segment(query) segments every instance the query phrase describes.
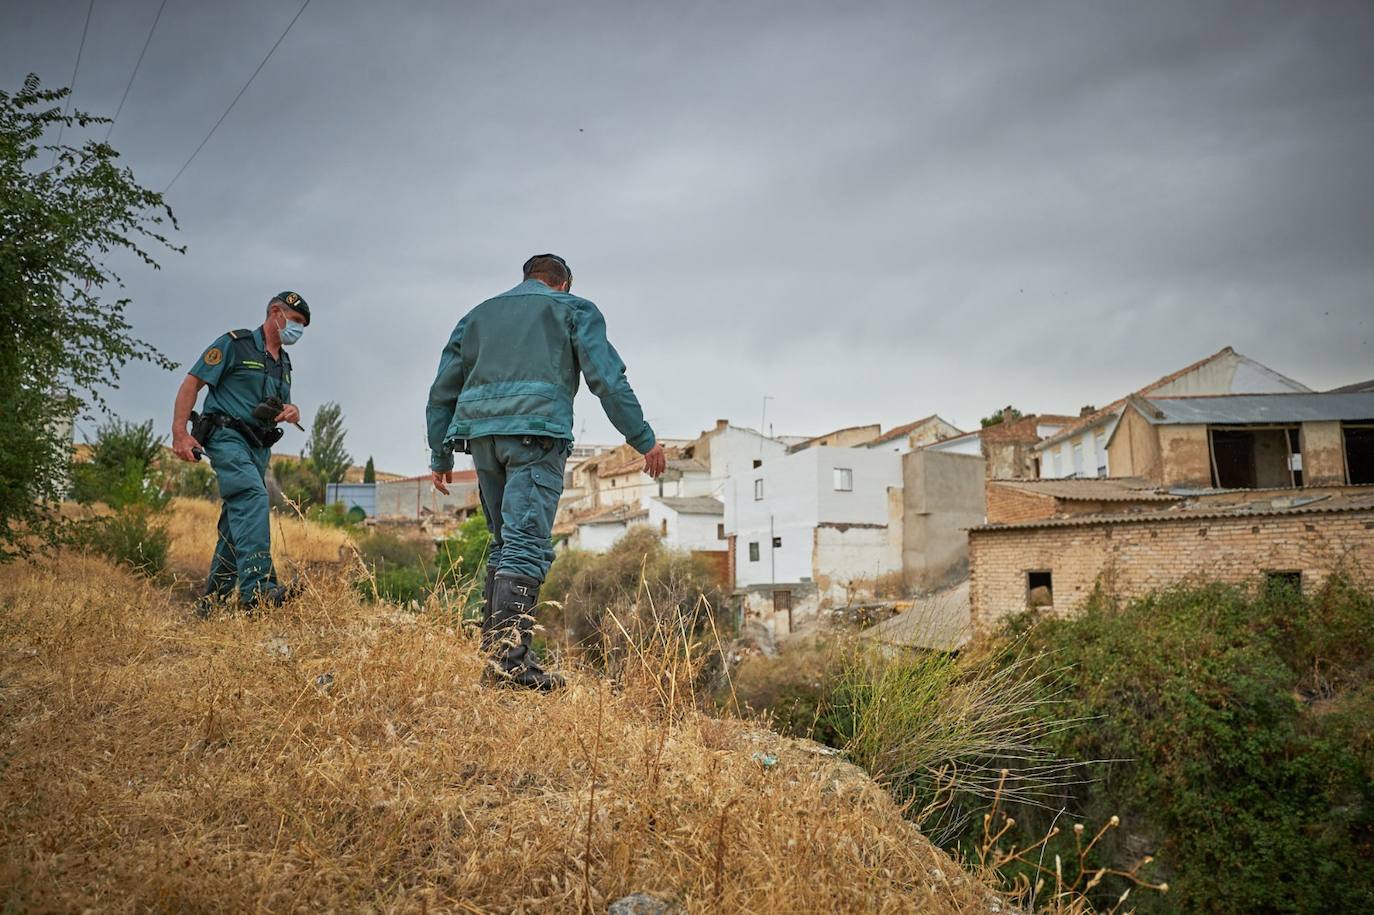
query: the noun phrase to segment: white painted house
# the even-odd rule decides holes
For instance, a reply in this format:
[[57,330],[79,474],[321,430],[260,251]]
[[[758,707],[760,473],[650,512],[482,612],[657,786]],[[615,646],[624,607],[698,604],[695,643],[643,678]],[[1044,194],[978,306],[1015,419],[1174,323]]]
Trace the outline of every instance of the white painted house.
[[[1159,397],[1185,397],[1211,395],[1310,392],[1309,388],[1228,347],[1215,354],[1157,380],[1136,392],[1138,396]],[[1102,409],[1090,413],[1040,442],[1037,448],[1040,479],[1109,477],[1112,473],[1106,447],[1128,399],[1123,398]]]
[[[734,563],[736,587],[745,591],[747,611],[764,617],[765,624],[786,626],[794,614],[807,615],[824,606],[842,605],[884,577],[901,571],[901,516],[902,456],[894,452],[847,447],[816,446],[771,459],[734,476],[736,537]],[[788,610],[787,621],[779,622],[773,615]]]
[[658,531],[664,542],[674,548],[691,551],[724,551],[727,543],[723,522],[723,506],[719,499],[708,496],[668,497],[651,499],[647,509],[647,523]]

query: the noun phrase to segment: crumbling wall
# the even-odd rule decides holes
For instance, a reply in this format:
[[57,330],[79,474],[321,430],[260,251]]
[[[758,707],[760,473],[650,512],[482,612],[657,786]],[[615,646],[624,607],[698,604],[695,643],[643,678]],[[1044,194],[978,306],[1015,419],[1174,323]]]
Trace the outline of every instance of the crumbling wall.
[[970,597],[975,634],[985,634],[1006,616],[1027,608],[1027,572],[1047,570],[1052,574],[1052,612],[1063,615],[1077,610],[1099,582],[1108,592],[1123,598],[1137,597],[1191,578],[1239,583],[1253,580],[1266,571],[1302,571],[1304,587],[1315,587],[1341,565],[1359,575],[1374,567],[1374,510],[1210,519],[1157,519],[1116,523],[980,530],[970,531],[971,580]]
[[1207,427],[1203,425],[1156,425],[1162,464],[1159,482],[1166,487],[1209,488],[1212,482],[1211,455]]
[[1339,485],[1346,483],[1346,473],[1343,436],[1341,422],[1308,422],[1301,425],[1301,442],[1304,486]]
[[1163,471],[1157,427],[1152,426],[1137,410],[1127,407],[1123,413],[1108,446],[1108,460],[1111,477],[1137,477],[1156,484],[1163,484]]

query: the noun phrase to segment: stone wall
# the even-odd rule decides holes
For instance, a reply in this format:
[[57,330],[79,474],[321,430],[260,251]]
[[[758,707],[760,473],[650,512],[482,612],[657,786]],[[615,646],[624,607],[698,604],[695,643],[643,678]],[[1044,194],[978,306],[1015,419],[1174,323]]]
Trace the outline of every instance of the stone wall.
[[1317,512],[1202,519],[1176,518],[1025,528],[975,530],[970,532],[972,618],[975,634],[984,634],[1005,616],[1026,609],[1029,571],[1047,570],[1052,574],[1053,612],[1064,615],[1080,607],[1098,582],[1115,595],[1128,599],[1193,578],[1240,583],[1254,580],[1265,571],[1302,571],[1304,587],[1316,587],[1340,564],[1359,575],[1374,569],[1374,509],[1341,512]]

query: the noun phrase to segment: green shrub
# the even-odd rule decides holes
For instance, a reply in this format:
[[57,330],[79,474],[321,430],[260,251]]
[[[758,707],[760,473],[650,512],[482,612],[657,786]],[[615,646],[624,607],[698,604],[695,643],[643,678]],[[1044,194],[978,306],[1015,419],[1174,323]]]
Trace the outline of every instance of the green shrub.
[[165,571],[170,547],[170,537],[164,525],[159,522],[153,512],[145,508],[131,508],[114,515],[93,519],[82,524],[77,535],[78,544],[149,577],[159,576]]
[[98,427],[96,439],[91,442],[91,461],[72,464],[71,498],[83,504],[102,502],[117,510],[132,505],[142,505],[157,509],[164,506],[171,495],[164,491],[162,476],[159,468],[163,439],[153,433],[153,420],[137,424],[114,418]]
[[552,566],[540,597],[562,605],[541,614],[541,621],[554,639],[582,651],[591,661],[603,661],[607,652],[624,646],[627,638],[636,640],[663,627],[685,627],[689,633],[703,635],[713,629],[723,635],[732,622],[724,607],[724,596],[709,567],[687,554],[667,548],[653,529],[638,526],[628,532],[603,555],[571,550],[559,556]]
[[[1147,853],[1159,862],[1152,877],[1169,881],[1169,894],[1132,897],[1140,912],[1325,912],[1362,910],[1374,896],[1374,619],[1374,597],[1337,576],[1309,597],[1288,589],[1207,586],[1169,590],[1118,608],[1100,598],[1072,620],[1047,620],[1031,627],[1026,638],[1040,650],[1052,651],[1062,667],[1068,714],[1093,718],[1093,726],[1051,735],[1053,751],[1081,762],[1087,782],[1049,801],[1050,811],[1023,804],[1015,813],[1020,842],[1029,843],[1044,834],[1061,805],[1067,817],[1103,821],[1118,813],[1124,825],[1092,852],[1095,865],[1128,867]],[[1119,895],[1125,885],[1109,877],[1099,886],[1100,902]],[[1072,837],[1066,831],[1046,852],[1072,854]]]
[[400,536],[390,531],[379,530],[357,538],[358,553],[365,563],[377,570],[383,570],[406,566],[420,567],[431,562],[435,553],[434,545],[429,541]]

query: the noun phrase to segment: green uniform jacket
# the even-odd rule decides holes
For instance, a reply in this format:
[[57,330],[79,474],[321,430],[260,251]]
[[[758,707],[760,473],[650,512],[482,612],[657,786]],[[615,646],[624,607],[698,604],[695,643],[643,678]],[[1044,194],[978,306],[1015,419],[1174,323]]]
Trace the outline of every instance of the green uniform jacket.
[[431,387],[426,414],[432,470],[451,470],[456,441],[494,435],[536,435],[572,440],[573,404],[581,375],[602,404],[606,414],[632,447],[644,454],[654,446],[655,436],[627,379],[625,365],[607,338],[604,318],[592,301],[554,290],[538,280],[530,280],[477,306],[459,322],[443,351],[435,381]]

